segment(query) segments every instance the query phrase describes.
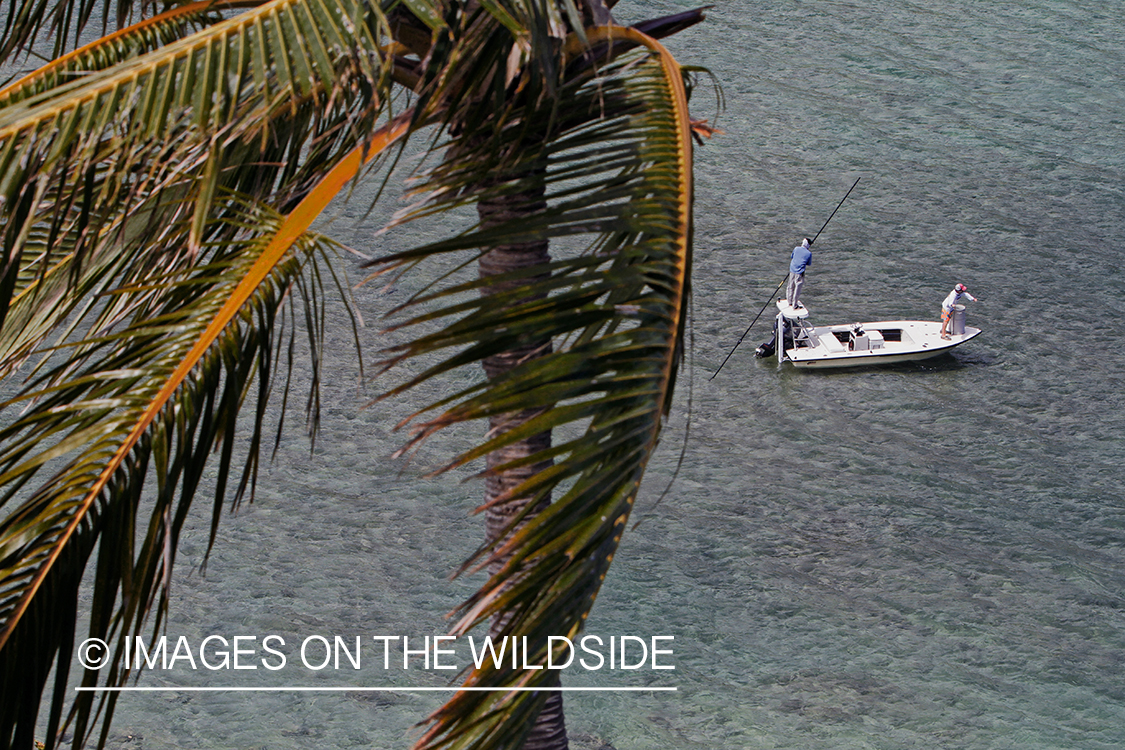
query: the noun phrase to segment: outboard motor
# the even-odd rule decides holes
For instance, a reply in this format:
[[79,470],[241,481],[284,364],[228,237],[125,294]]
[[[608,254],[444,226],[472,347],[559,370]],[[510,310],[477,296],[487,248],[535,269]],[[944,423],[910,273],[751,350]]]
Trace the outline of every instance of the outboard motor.
[[776,351],[776,333],[770,340],[759,345],[755,351],[755,358],[765,358],[773,356]]
[[[773,329],[773,335],[769,341],[762,343],[756,350],[754,355],[758,358],[764,358],[773,356],[777,350],[777,319],[775,319]],[[784,330],[783,336],[784,340],[784,346],[786,349],[794,347],[794,336],[792,324],[782,318]]]

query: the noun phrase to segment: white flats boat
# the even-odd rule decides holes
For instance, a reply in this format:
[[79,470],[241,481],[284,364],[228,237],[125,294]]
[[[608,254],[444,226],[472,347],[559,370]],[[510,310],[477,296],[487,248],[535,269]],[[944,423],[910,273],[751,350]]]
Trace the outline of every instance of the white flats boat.
[[[788,361],[798,368],[819,369],[878,365],[927,359],[947,352],[981,334],[981,329],[965,326],[964,305],[956,305],[949,326],[949,338],[941,338],[941,322],[904,320],[869,322],[813,327],[808,321],[809,310],[804,307],[793,308],[782,298],[777,303],[778,311],[774,339],[759,346],[756,354],[760,357],[772,356],[776,352],[779,363]],[[777,346],[778,331],[782,331],[783,346]]]

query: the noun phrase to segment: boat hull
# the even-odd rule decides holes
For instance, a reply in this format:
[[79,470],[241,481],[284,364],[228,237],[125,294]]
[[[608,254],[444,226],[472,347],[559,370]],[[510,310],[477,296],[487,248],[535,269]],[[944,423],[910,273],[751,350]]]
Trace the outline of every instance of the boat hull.
[[980,334],[981,329],[966,326],[964,333],[951,335],[949,339],[942,339],[940,333],[941,323],[929,321],[878,321],[858,324],[864,333],[857,341],[852,332],[857,324],[816,327],[806,329],[804,338],[793,347],[785,350],[785,360],[801,369],[821,369],[874,366],[928,359],[948,352]]

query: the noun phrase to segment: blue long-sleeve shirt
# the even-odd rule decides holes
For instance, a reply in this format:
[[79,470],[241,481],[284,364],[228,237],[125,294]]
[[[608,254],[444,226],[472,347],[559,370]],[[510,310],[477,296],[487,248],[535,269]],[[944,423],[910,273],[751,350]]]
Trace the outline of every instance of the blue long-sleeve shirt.
[[792,257],[790,267],[790,273],[795,274],[802,274],[811,263],[812,255],[810,248],[802,244],[793,249]]

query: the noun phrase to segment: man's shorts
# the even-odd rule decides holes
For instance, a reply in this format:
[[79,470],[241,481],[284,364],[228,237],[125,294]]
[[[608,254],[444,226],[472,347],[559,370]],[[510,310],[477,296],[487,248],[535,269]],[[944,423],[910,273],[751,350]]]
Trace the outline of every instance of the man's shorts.
[[951,314],[953,310],[949,310],[942,308],[941,314],[941,318],[942,322],[948,321]]

